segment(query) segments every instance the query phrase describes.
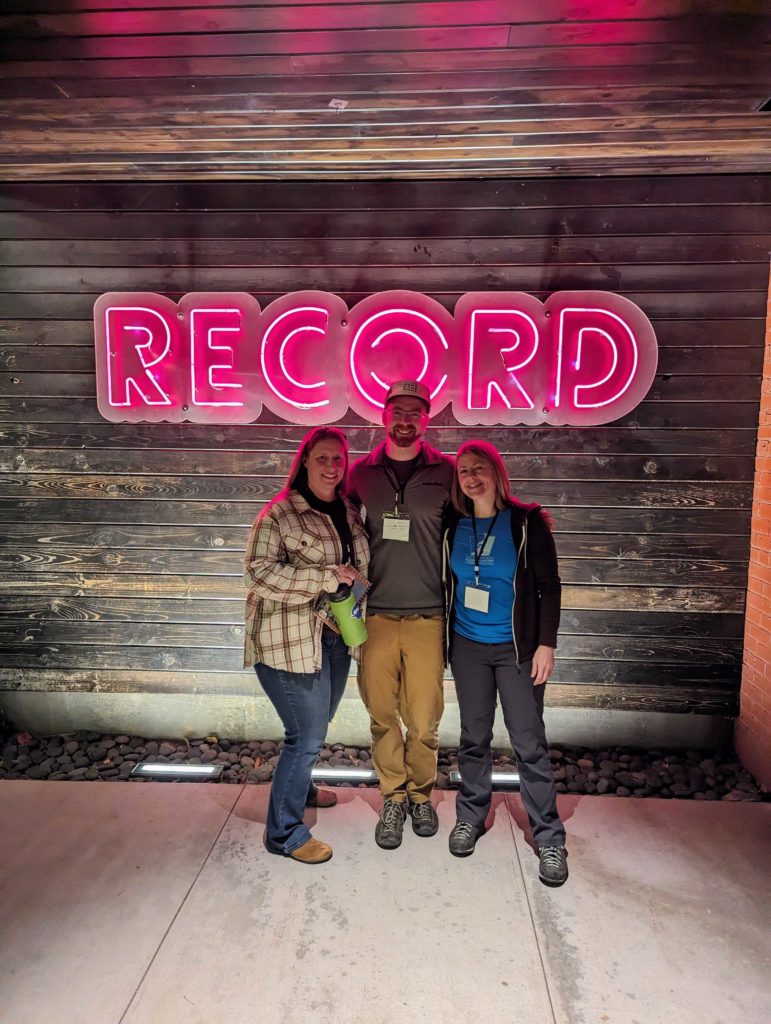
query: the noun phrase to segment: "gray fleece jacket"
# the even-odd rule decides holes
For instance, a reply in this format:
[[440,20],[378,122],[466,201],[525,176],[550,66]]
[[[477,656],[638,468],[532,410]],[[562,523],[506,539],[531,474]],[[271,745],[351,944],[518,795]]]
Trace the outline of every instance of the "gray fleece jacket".
[[[452,460],[422,442],[417,467],[401,493],[385,462],[385,442],[355,463],[350,470],[348,496],[362,511],[371,553],[369,572],[372,587],[368,595],[367,607],[369,614],[380,614],[440,616],[444,614],[441,568],[441,538],[443,517],[447,506],[454,469]],[[383,513],[395,510],[410,517],[409,542],[383,540]]]

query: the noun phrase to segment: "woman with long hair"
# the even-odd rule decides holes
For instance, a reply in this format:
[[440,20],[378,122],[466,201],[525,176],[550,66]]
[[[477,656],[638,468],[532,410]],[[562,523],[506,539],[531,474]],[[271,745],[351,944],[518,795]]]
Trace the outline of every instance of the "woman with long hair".
[[451,497],[454,512],[445,530],[443,563],[447,596],[450,660],[460,710],[461,730],[458,763],[462,782],[457,800],[457,821],[448,841],[451,854],[462,857],[471,855],[484,829],[492,798],[492,739],[496,703],[499,698],[507,731],[518,762],[521,798],[528,814],[539,855],[539,876],[545,885],[560,886],[568,878],[564,828],[557,811],[555,789],[543,722],[544,686],[553,669],[560,610],[561,588],[549,517],[538,504],[524,504],[511,496],[506,468],[496,448],[488,442],[472,440],[462,444],[457,453]]
[[247,594],[245,666],[254,666],[259,682],[281,718],[285,731],[284,745],[274,772],[264,841],[268,851],[307,864],[321,864],[332,856],[331,846],[312,837],[303,820],[305,806],[330,807],[338,801],[333,791],[316,789],[311,773],[345,688],[353,651],[316,613],[325,596],[354,581],[354,570],[366,575],[369,554],[361,517],[344,495],[348,468],[348,443],[343,433],[334,427],[319,427],[308,431],[295,457],[285,487],[259,514],[250,533],[245,560]]

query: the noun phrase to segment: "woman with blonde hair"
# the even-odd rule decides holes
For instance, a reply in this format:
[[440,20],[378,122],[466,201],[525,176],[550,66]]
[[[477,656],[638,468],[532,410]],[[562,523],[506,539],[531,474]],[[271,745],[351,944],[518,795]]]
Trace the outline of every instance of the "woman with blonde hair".
[[267,819],[265,843],[267,850],[306,864],[321,864],[332,856],[331,846],[312,837],[302,818],[306,806],[331,807],[338,801],[334,792],[316,789],[311,773],[345,688],[352,652],[338,635],[316,613],[325,596],[354,581],[354,569],[365,575],[369,557],[367,541],[358,511],[344,495],[348,466],[348,447],[345,435],[334,427],[317,427],[307,433],[295,457],[285,488],[260,512],[250,532],[245,559],[247,595],[245,666],[254,666],[259,682],[281,718],[285,731],[284,746],[274,771]]
[[506,468],[496,448],[488,442],[472,440],[462,444],[457,453],[451,497],[454,510],[444,534],[444,572],[447,598],[450,659],[460,711],[461,729],[458,763],[462,781],[457,801],[457,821],[448,841],[451,854],[462,857],[471,855],[484,829],[492,798],[492,740],[496,701],[500,699],[504,720],[519,765],[521,799],[528,813],[539,856],[539,876],[544,885],[562,885],[568,877],[565,832],[556,807],[556,795],[543,722],[544,686],[553,669],[559,619],[561,588],[549,517],[538,504],[524,504],[511,496]]

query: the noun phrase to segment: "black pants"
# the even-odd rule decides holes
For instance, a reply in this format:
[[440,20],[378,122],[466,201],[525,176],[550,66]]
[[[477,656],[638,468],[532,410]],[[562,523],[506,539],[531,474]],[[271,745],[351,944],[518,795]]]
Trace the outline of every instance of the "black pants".
[[462,781],[457,801],[457,819],[479,827],[483,825],[490,808],[492,796],[492,758],[491,749],[496,701],[499,695],[505,723],[518,762],[521,798],[529,817],[535,842],[538,847],[565,844],[565,831],[557,811],[556,797],[543,720],[544,686],[533,686],[530,660],[517,667],[514,644],[485,644],[472,641],[457,633],[453,633],[450,659],[460,711],[461,732],[458,762]]

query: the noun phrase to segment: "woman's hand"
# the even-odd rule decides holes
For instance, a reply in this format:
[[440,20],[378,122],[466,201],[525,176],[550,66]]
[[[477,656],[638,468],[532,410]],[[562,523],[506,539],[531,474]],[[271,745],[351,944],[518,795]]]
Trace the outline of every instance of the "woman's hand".
[[554,648],[549,647],[541,644],[536,650],[532,659],[532,668],[531,675],[534,686],[542,685],[546,682],[554,667]]
[[343,584],[352,585],[356,578],[353,569],[348,565],[339,565],[337,566],[331,566],[332,570],[339,584]]

